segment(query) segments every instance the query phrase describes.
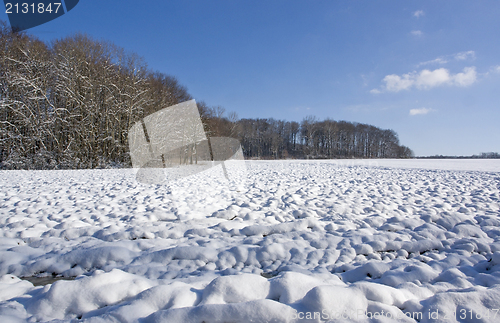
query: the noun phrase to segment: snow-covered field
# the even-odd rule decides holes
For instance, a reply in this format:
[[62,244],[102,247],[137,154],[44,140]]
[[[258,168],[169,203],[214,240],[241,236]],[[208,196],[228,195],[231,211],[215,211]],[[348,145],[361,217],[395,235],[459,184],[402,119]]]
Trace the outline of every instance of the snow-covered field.
[[[164,186],[137,183],[133,170],[39,171],[0,171],[0,322],[76,321],[93,322],[293,322],[500,322],[500,160],[347,160],[343,161],[270,161],[248,162],[248,179],[228,184],[218,167]],[[58,281],[54,276],[76,279]]]

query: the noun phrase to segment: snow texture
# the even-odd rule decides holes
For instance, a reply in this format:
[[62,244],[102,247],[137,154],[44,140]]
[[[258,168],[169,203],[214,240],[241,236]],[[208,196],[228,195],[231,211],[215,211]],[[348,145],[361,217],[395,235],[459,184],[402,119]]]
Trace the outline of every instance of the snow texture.
[[[219,167],[163,185],[146,185],[135,181],[135,170],[0,171],[0,322],[389,322],[499,322],[500,315],[500,160],[407,160],[327,161],[256,161],[247,163],[247,179],[228,183]],[[50,284],[37,285],[44,280]]]

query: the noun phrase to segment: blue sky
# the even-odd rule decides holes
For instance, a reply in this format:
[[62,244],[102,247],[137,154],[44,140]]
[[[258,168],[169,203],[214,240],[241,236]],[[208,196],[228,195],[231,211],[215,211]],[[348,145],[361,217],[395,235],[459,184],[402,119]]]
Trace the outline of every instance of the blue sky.
[[[236,112],[240,118],[271,118],[299,121],[306,116],[365,123],[396,130],[402,143],[412,148],[417,155],[468,155],[500,149],[500,1],[402,1],[398,0],[364,1],[273,0],[269,1],[211,0],[168,1],[162,0],[129,1],[119,0],[82,0],[75,8],[64,16],[27,31],[47,42],[80,31],[98,39],[108,40],[143,57],[151,69],[176,76],[194,98]],[[3,11],[0,19],[8,20]]]

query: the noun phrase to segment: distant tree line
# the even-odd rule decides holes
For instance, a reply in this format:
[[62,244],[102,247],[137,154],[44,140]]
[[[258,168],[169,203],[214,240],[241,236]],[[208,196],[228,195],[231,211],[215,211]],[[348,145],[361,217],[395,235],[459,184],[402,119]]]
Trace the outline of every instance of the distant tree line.
[[426,159],[500,159],[500,153],[494,152],[484,152],[478,155],[464,156],[446,156],[442,155],[424,156],[419,156],[415,158]]
[[[128,130],[136,122],[157,110],[192,99],[185,87],[181,86],[175,77],[149,70],[141,58],[105,41],[98,41],[80,34],[64,38],[48,44],[23,33],[12,33],[6,23],[0,21],[0,169],[50,169],[119,167],[131,167],[127,138]],[[234,137],[241,141],[246,158],[395,158],[412,156],[411,150],[399,144],[396,133],[391,130],[383,130],[369,125],[330,120],[318,121],[311,117],[304,119],[301,123],[267,119],[238,119],[234,112],[227,115],[222,107],[211,107],[200,101],[198,106],[207,135],[213,137]]]
[[227,119],[223,115],[223,111],[220,107],[209,109],[205,107],[199,110],[210,112],[202,114],[207,133],[211,136],[226,136],[236,138],[240,140],[245,157],[260,159],[313,158],[408,158],[413,157],[413,152],[407,147],[400,145],[397,134],[392,130],[384,130],[370,125],[343,121],[336,121],[328,119],[319,122],[313,117],[306,117],[300,122],[269,119],[244,119],[238,120],[234,115]]

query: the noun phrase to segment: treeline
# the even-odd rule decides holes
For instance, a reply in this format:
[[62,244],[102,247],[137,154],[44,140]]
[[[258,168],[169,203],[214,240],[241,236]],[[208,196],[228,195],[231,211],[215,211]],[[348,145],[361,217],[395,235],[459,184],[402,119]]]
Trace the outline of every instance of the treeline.
[[441,155],[425,156],[419,156],[415,158],[426,159],[500,159],[500,153],[494,152],[484,152],[479,155],[465,156],[445,156]]
[[302,122],[288,121],[269,119],[238,119],[234,112],[225,117],[225,109],[221,107],[209,107],[203,101],[198,103],[198,107],[206,133],[211,137],[232,137],[240,140],[245,158],[266,159],[309,158],[410,158],[414,156],[412,150],[400,144],[396,132],[392,130],[384,130],[371,125],[331,120],[318,121],[312,116],[304,118]]
[[[0,22],[0,169],[50,169],[120,167],[131,167],[128,149],[127,132],[134,123],[156,111],[192,98],[187,91],[174,77],[150,70],[141,58],[107,42],[94,40],[85,35],[74,35],[47,44],[31,36],[21,33],[13,33],[4,22]],[[399,144],[396,133],[391,130],[382,130],[372,126],[331,120],[317,121],[312,118],[305,118],[301,123],[266,119],[238,119],[235,113],[227,115],[222,107],[211,107],[200,101],[198,105],[207,136],[224,136],[238,138],[242,144],[245,155],[250,158],[391,158],[412,156],[411,150]]]
[[271,158],[275,159],[290,158],[409,158],[413,156],[413,152],[407,147],[400,145],[397,134],[392,130],[383,130],[371,125],[331,120],[317,121],[312,116],[304,119],[301,123],[270,119],[242,119],[237,122],[237,137],[241,142],[245,156],[252,158]]

